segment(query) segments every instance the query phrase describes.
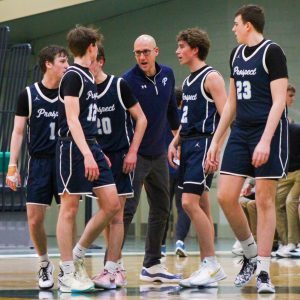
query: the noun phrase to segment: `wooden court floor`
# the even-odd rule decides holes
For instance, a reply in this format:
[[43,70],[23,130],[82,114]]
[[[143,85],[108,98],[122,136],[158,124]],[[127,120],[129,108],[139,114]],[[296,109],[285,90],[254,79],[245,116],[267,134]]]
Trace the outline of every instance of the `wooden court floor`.
[[[113,299],[117,300],[150,299],[228,299],[232,300],[237,299],[262,299],[266,300],[281,299],[300,299],[300,259],[273,259],[271,267],[272,281],[276,286],[276,295],[271,295],[267,294],[263,295],[257,295],[254,280],[246,287],[242,289],[233,287],[233,281],[236,274],[240,268],[239,262],[240,258],[234,258],[228,254],[222,254],[218,256],[220,262],[227,273],[228,277],[220,283],[218,288],[202,289],[197,288],[189,289],[181,289],[175,284],[149,284],[139,281],[139,273],[141,269],[143,255],[124,255],[124,263],[127,269],[128,284],[126,288],[110,291],[97,290],[96,292],[87,294],[59,294],[56,289],[56,284],[53,291],[44,292],[39,290],[36,284],[36,266],[37,258],[29,257],[12,257],[6,258],[2,256],[0,259],[0,299],[51,299],[96,300]],[[187,258],[178,258],[173,255],[168,255],[165,262],[169,270],[176,273],[182,273],[185,278],[198,267],[199,260],[196,255],[191,255]],[[90,275],[97,274],[102,266],[103,256],[93,256],[86,259],[87,268]],[[52,258],[56,268],[55,273],[55,278],[58,273],[58,258]]]

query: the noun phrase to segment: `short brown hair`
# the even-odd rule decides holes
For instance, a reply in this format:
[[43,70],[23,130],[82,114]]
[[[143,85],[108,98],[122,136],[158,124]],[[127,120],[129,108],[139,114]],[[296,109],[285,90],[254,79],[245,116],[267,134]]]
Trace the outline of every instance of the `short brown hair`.
[[292,84],[288,84],[287,91],[292,91],[290,92],[296,93],[296,89],[295,88]]
[[100,43],[102,39],[102,35],[99,32],[99,30],[94,28],[81,26],[78,26],[72,29],[71,29],[67,35],[67,38],[68,46],[70,50],[75,57],[80,57],[84,56],[86,52],[88,47],[92,44],[94,45],[97,43],[101,44]]
[[177,41],[184,41],[192,48],[198,48],[198,56],[200,60],[204,61],[206,58],[208,54],[210,46],[210,41],[207,32],[198,28],[189,28],[179,32],[177,36]]
[[106,58],[105,60],[105,53],[103,45],[98,45],[98,48],[97,61],[100,61],[100,59],[103,59],[105,63]]
[[56,55],[69,57],[68,51],[63,47],[58,45],[51,45],[47,46],[42,49],[41,50],[38,55],[38,64],[43,73],[45,73],[47,69],[46,66],[46,61],[53,63],[56,56]]
[[235,18],[236,17],[240,15],[243,21],[243,23],[250,22],[256,30],[257,32],[262,33],[264,29],[265,21],[264,11],[262,7],[255,5],[245,5],[241,7],[240,7],[235,14]]

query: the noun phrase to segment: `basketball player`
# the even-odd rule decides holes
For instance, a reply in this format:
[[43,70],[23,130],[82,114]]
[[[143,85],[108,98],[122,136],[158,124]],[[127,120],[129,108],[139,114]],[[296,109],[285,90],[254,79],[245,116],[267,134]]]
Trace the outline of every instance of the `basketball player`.
[[[223,158],[218,193],[219,202],[237,238],[241,243],[244,253],[243,267],[235,279],[235,285],[240,287],[248,284],[256,269],[257,279],[257,289],[259,293],[274,293],[275,289],[271,282],[269,270],[271,253],[276,221],[274,203],[277,185],[277,180],[286,175],[287,159],[288,161],[287,136],[288,122],[286,112],[287,68],[285,55],[280,47],[271,41],[264,39],[263,32],[265,20],[263,9],[255,5],[245,5],[236,12],[234,22],[233,31],[240,45],[233,50],[230,58],[231,74],[229,99],[226,104],[217,130],[212,141],[207,157],[207,169],[213,169],[217,167],[219,160],[220,138],[236,116]],[[251,232],[246,218],[238,201],[241,190],[247,176],[256,178],[256,203],[258,212],[257,235],[257,247]]]
[[29,158],[28,167],[27,190],[26,197],[27,201],[26,206],[30,236],[35,249],[39,257],[40,264],[38,275],[38,282],[40,289],[49,289],[53,287],[53,275],[54,267],[48,256],[47,249],[47,241],[44,223],[46,210],[51,204],[53,195],[58,205],[60,203],[57,189],[55,167],[55,148],[57,140],[58,98],[58,87],[61,79],[68,66],[68,53],[63,47],[55,45],[45,47],[41,50],[38,56],[38,62],[43,74],[42,81],[29,86],[19,95],[11,140],[10,151],[10,160],[6,179],[6,183],[12,190],[16,191],[17,185],[20,181],[17,166],[24,133],[24,129],[27,123],[27,138]]
[[[137,100],[132,94],[130,89],[124,80],[113,75],[108,75],[102,70],[105,63],[105,55],[103,46],[99,46],[99,51],[96,59],[89,68],[95,77],[98,92],[97,101],[98,111],[97,115],[98,127],[98,141],[103,151],[109,158],[121,205],[121,210],[115,215],[106,229],[107,253],[104,269],[96,276],[93,279],[95,286],[100,288],[111,289],[127,285],[125,269],[120,259],[121,253],[122,242],[124,234],[123,213],[126,198],[133,197],[132,178],[135,169],[137,158],[137,152],[147,125],[147,120]],[[132,117],[135,122],[135,129],[133,129]]]
[[215,131],[218,125],[219,119],[226,101],[226,94],[224,81],[221,75],[214,69],[205,62],[210,46],[210,41],[206,32],[197,28],[189,28],[180,32],[177,37],[178,45],[176,52],[180,64],[189,66],[191,73],[183,82],[183,101],[182,108],[181,127],[179,132],[170,144],[168,153],[169,163],[175,167],[174,160],[178,158],[176,149],[179,143],[179,133],[180,137],[181,150],[179,172],[179,181],[178,185],[182,190],[182,205],[184,209],[189,216],[196,230],[200,249],[202,262],[198,270],[191,275],[190,277],[179,282],[180,286],[187,287],[204,286],[213,284],[215,287],[217,282],[226,278],[226,275],[216,258],[214,247],[214,231],[209,202],[206,194],[210,187],[212,182],[213,174],[205,174],[204,165],[206,154]]
[[[58,281],[58,285],[61,292],[82,292],[89,291],[94,288],[94,284],[87,275],[84,264],[84,255],[86,250],[110,221],[120,208],[119,200],[111,171],[96,139],[97,131],[97,91],[93,75],[89,72],[89,67],[96,58],[101,37],[98,31],[94,29],[78,26],[70,31],[67,36],[68,45],[74,57],[74,65],[68,68],[60,84],[59,91],[59,139],[56,150],[57,156],[58,191],[61,196],[61,206],[57,226],[57,237],[61,258],[60,267],[61,271]],[[92,194],[92,190],[96,195],[101,208],[89,221],[82,236],[72,252],[73,243],[72,232],[75,225],[75,220],[81,195]]]

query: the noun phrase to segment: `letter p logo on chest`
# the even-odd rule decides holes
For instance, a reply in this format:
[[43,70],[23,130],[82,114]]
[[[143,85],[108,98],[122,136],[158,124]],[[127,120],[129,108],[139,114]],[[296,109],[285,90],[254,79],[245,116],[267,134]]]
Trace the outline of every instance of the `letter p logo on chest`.
[[165,77],[162,79],[162,84],[165,86],[168,79],[169,78]]

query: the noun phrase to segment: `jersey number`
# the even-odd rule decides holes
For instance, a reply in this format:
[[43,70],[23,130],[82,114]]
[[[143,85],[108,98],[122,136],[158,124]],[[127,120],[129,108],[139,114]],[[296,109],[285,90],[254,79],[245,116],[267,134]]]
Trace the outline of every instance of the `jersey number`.
[[89,109],[88,118],[87,116],[87,121],[94,121],[92,122],[96,121],[97,107],[98,106],[94,103],[95,104],[90,104]]
[[181,123],[187,123],[188,122],[187,118],[188,110],[188,106],[184,106],[183,108],[183,112],[181,120]]
[[50,135],[49,139],[51,140],[55,140],[55,122],[51,122],[49,125],[50,129]]
[[98,132],[100,135],[105,134],[107,135],[112,133],[111,121],[109,117],[106,117],[99,119],[98,117],[97,122]]
[[249,81],[238,81],[236,82],[237,94],[237,99],[240,100],[247,100],[251,99],[251,85]]

